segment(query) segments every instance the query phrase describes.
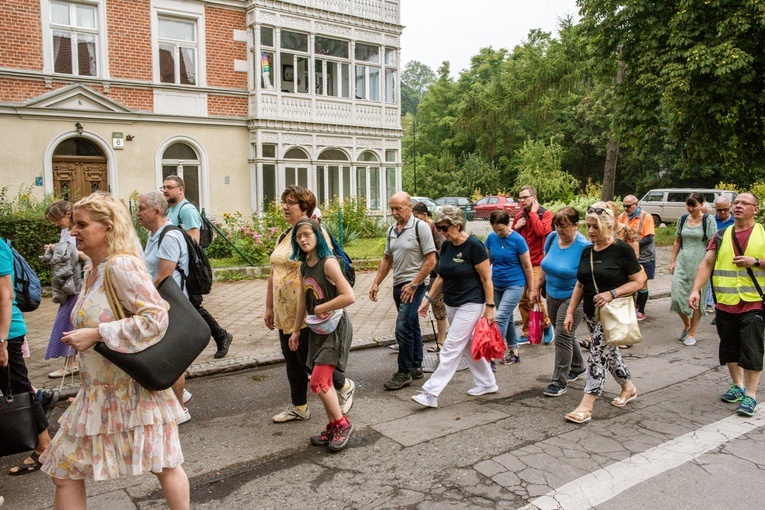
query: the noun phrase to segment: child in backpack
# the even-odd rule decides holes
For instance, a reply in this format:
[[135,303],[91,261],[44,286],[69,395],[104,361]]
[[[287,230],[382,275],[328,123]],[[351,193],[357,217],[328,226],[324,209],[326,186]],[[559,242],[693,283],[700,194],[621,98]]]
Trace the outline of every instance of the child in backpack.
[[[87,256],[77,250],[75,238],[69,234],[69,229],[72,225],[72,207],[70,203],[61,199],[51,204],[45,211],[45,218],[51,223],[61,228],[59,244],[53,244],[45,246],[46,252],[50,255],[47,260],[51,261],[55,253],[57,262],[53,268],[52,281],[54,296],[54,302],[60,303],[53,326],[44,360],[65,357],[64,367],[48,374],[48,378],[59,378],[80,373],[76,357],[77,351],[61,341],[63,333],[74,329],[70,316],[81,287],[81,273],[82,269],[81,260],[86,260]],[[77,253],[76,257],[65,256],[65,251]],[[71,276],[57,278],[56,274]],[[71,248],[62,244],[67,243]]]
[[339,262],[333,255],[322,234],[320,225],[314,220],[305,218],[298,221],[292,230],[293,259],[301,262],[300,272],[302,290],[292,335],[289,339],[289,348],[294,351],[298,348],[301,327],[304,321],[311,327],[306,365],[311,369],[310,389],[321,399],[328,417],[328,424],[320,434],[310,438],[311,445],[324,446],[335,453],[345,447],[354,429],[350,421],[342,413],[332,378],[334,369],[345,371],[353,334],[351,321],[344,308],[356,302],[354,292],[344,276]]

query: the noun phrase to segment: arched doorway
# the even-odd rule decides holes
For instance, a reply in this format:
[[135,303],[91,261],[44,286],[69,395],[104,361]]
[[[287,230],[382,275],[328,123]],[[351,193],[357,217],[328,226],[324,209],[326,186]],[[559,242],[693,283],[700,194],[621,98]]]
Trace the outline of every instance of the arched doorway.
[[84,138],[77,137],[64,140],[55,148],[52,159],[54,194],[57,198],[68,200],[75,200],[88,195],[96,191],[109,191],[107,172],[107,159],[102,150],[93,142]]

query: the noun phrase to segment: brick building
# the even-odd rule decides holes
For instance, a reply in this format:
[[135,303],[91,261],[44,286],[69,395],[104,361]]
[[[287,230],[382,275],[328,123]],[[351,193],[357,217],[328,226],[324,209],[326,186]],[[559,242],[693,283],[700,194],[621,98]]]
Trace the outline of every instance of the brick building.
[[364,196],[371,210],[383,210],[388,197],[401,187],[399,59],[401,26],[398,0],[14,0],[5,7],[0,28],[6,35],[0,46],[0,167],[1,182],[13,191],[30,184],[38,194],[54,192],[58,196],[79,196],[101,188],[121,197],[159,187],[167,174],[181,174],[187,182],[187,197],[211,213],[258,210],[292,182],[310,187],[322,201],[333,197]]

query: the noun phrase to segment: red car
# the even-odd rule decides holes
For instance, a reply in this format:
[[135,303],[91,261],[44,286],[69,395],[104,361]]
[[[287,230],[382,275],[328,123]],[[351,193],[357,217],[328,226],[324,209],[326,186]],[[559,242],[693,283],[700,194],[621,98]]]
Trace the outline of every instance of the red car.
[[521,211],[522,207],[512,197],[506,196],[486,196],[474,202],[474,206],[477,219],[486,219],[488,220],[492,212],[496,210],[505,210],[511,218]]

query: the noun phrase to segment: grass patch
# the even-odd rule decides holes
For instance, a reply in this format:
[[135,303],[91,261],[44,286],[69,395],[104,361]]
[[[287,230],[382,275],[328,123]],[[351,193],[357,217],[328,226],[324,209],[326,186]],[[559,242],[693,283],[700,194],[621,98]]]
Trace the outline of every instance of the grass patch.
[[223,258],[217,259],[210,258],[209,260],[212,268],[222,268],[229,267],[246,265],[241,262],[239,258],[235,257],[231,257],[227,258]]
[[381,259],[383,255],[385,246],[385,240],[384,236],[379,238],[365,238],[359,239],[347,244],[343,249],[352,260],[360,259]]

